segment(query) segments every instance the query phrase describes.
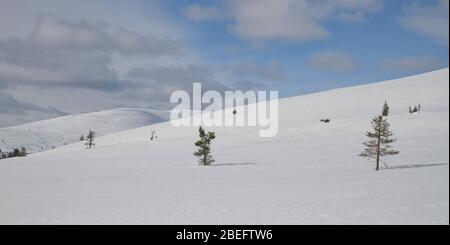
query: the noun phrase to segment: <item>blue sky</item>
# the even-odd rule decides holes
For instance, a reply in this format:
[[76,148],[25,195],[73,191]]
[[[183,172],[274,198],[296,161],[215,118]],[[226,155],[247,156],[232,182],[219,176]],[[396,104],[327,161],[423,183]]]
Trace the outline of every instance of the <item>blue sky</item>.
[[[287,76],[286,81],[272,81],[271,86],[281,89],[281,94],[287,96],[344,86],[348,86],[384,80],[430,71],[448,66],[448,46],[436,42],[433,37],[426,36],[403,27],[399,22],[409,6],[416,5],[425,8],[434,8],[439,5],[439,1],[424,0],[420,1],[382,1],[383,7],[379,10],[370,14],[358,23],[346,23],[341,21],[331,20],[325,21],[324,25],[330,31],[331,36],[323,40],[302,41],[282,40],[272,40],[266,41],[259,47],[255,47],[250,41],[238,37],[228,29],[233,22],[233,19],[205,22],[188,20],[189,26],[195,34],[189,35],[189,44],[209,60],[218,64],[246,62],[263,65],[274,60],[280,62],[283,73]],[[342,52],[351,56],[357,67],[346,72],[336,72],[324,70],[315,70],[305,65],[309,57],[320,52]],[[436,60],[427,64],[418,64],[414,62],[404,69],[383,69],[380,64],[386,59],[399,60],[412,58],[419,59],[423,58]],[[200,4],[200,6],[215,6],[209,1],[188,1],[191,4]],[[178,2],[186,4],[187,0]],[[170,6],[176,9],[176,4]],[[229,52],[235,49],[239,52]]]
[[0,0],[0,127],[66,114],[121,107],[170,108],[169,97],[173,91],[180,89],[189,91],[193,82],[202,82],[205,88],[218,90],[241,89],[279,90],[282,97],[290,96],[402,77],[448,67],[449,0],[201,0],[129,0],[64,1],[52,0],[31,1],[19,0]]

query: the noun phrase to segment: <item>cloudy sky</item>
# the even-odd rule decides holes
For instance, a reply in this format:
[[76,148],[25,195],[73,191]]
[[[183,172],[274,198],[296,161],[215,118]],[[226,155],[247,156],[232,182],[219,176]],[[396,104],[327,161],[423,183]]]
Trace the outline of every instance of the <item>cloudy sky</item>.
[[181,89],[190,91],[193,82],[202,82],[204,88],[222,91],[230,89],[251,89],[278,90],[283,97],[406,76],[448,67],[449,31],[449,0],[209,0],[126,0],[0,0],[0,127],[13,125],[60,115],[121,107],[169,108],[169,97],[172,91]]

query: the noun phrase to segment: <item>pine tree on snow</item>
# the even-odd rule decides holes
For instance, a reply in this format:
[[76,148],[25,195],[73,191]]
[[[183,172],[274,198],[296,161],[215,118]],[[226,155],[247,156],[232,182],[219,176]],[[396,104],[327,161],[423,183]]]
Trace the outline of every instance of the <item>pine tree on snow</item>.
[[21,154],[20,150],[16,148],[15,148],[12,153],[11,156],[12,157],[19,157]]
[[194,144],[199,148],[196,152],[192,153],[195,154],[193,155],[199,157],[199,164],[205,166],[211,165],[215,160],[212,158],[210,145],[212,140],[215,139],[215,134],[214,132],[210,132],[206,133],[204,129],[200,126],[199,129],[199,135],[200,139]]
[[156,135],[156,130],[152,130],[151,133],[150,141],[151,140],[152,141],[158,138]]
[[387,117],[389,114],[390,109],[387,103],[387,102],[386,100],[383,106],[382,115],[382,116]]
[[85,145],[87,146],[87,149],[90,149],[95,146],[94,140],[96,135],[95,131],[90,130],[87,136],[86,137],[86,141]]
[[393,155],[399,154],[399,151],[393,150],[389,144],[395,142],[397,139],[392,139],[393,133],[389,130],[390,124],[382,116],[378,116],[373,119],[371,123],[374,131],[372,132],[367,132],[366,135],[369,139],[368,141],[363,143],[366,147],[362,153],[358,156],[376,160],[376,169],[378,172],[379,168],[380,158],[384,156]]

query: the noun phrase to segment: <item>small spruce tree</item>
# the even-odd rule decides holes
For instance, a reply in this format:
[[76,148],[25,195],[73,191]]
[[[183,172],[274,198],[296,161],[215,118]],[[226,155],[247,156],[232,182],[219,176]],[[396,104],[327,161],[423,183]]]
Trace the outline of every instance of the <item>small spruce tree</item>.
[[79,142],[80,141],[85,141],[85,138],[83,134],[82,136],[81,134]]
[[215,160],[212,158],[210,145],[212,140],[215,139],[215,134],[214,132],[210,132],[206,133],[204,129],[200,126],[199,129],[199,136],[200,138],[195,144],[199,149],[193,153],[195,157],[196,156],[199,157],[199,164],[205,166],[211,165]]
[[382,116],[387,117],[389,115],[390,109],[387,103],[387,102],[386,100],[383,106],[382,115]]
[[156,135],[156,130],[152,130],[151,133],[150,141],[151,140],[152,141],[158,138]]
[[15,148],[12,153],[11,156],[12,157],[19,157],[21,154],[19,149]]
[[90,130],[87,136],[86,137],[86,141],[85,145],[87,146],[87,149],[90,149],[95,146],[94,140],[96,135],[95,131]]
[[25,147],[21,146],[20,152],[20,156],[24,156],[23,157],[27,155],[27,152]]
[[399,151],[393,150],[389,144],[396,141],[396,139],[392,139],[393,133],[389,130],[390,124],[382,116],[378,116],[373,119],[371,123],[374,131],[372,132],[367,132],[366,135],[369,139],[368,141],[363,143],[366,147],[362,153],[358,156],[376,160],[376,169],[378,172],[379,168],[380,158],[384,156],[390,155],[394,155],[399,154]]

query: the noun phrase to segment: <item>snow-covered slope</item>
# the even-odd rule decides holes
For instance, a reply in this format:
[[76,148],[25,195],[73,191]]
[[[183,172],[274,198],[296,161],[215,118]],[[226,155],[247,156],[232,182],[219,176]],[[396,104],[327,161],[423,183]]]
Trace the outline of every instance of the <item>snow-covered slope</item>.
[[[79,143],[28,156],[0,161],[0,224],[100,224],[341,224],[449,224],[449,69],[434,72],[402,79],[284,99],[279,101],[279,134],[273,138],[258,138],[258,128],[246,127],[212,128],[217,136],[212,148],[216,163],[210,167],[200,167],[192,154],[197,133],[197,127],[176,128],[167,122],[98,137],[96,150],[87,150]],[[391,108],[389,120],[397,141],[394,145],[401,155],[385,158],[392,169],[375,172],[373,164],[357,156],[363,148],[364,134],[370,127],[370,120],[380,113],[386,99]],[[408,114],[408,106],[421,103],[421,114]],[[147,133],[152,129],[157,129],[159,140],[150,142]],[[319,119],[325,117],[332,119],[330,124],[319,123]]]
[[7,151],[24,146],[28,151],[33,152],[45,150],[66,144],[75,142],[79,140],[81,135],[86,135],[89,130],[95,130],[99,136],[124,130],[148,125],[168,120],[169,112],[156,110],[129,108],[122,108],[103,111],[66,116],[35,122],[12,127],[0,128],[0,150]]

